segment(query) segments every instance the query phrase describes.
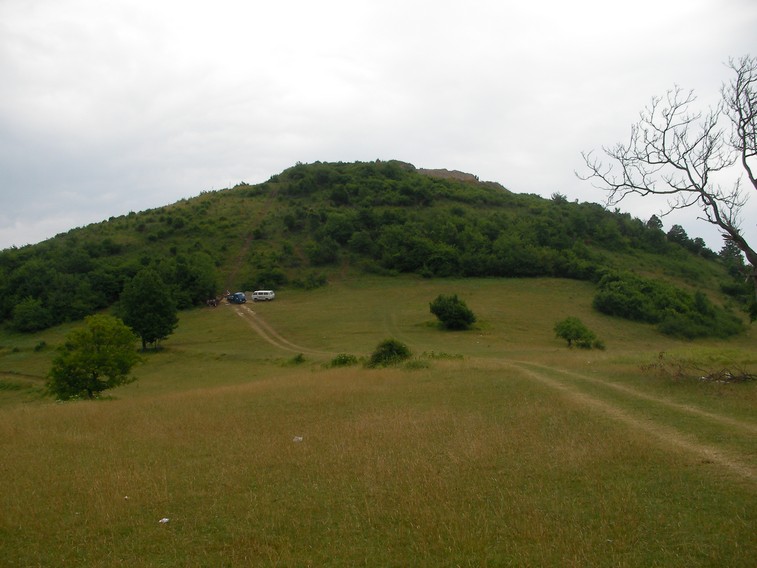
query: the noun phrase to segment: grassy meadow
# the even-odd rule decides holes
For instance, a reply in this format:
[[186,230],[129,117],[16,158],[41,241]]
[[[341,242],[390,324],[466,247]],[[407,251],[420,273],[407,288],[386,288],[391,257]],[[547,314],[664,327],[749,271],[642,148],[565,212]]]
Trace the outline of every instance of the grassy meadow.
[[[591,310],[592,287],[589,283],[554,279],[437,280],[360,277],[308,292],[281,290],[275,302],[184,311],[176,333],[134,370],[139,381],[106,393],[102,401],[57,403],[41,395],[43,378],[69,325],[33,335],[0,334],[0,563],[4,566],[537,566],[754,566],[757,546],[757,383],[728,384],[662,377],[639,370],[663,353],[712,365],[727,363],[757,371],[754,331],[730,341],[684,342],[662,336],[649,327],[603,316]],[[405,342],[414,352],[412,363],[392,369],[330,368],[329,361],[340,352],[366,358],[379,342],[391,336]],[[440,293],[457,293],[480,318],[474,329],[464,332],[441,332],[427,306]],[[577,315],[607,344],[604,351],[569,350],[552,332],[555,321]]]

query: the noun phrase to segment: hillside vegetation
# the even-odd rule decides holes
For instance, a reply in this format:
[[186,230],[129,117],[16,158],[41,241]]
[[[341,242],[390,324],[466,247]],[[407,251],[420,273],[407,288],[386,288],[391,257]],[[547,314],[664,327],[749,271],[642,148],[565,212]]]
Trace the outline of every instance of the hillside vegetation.
[[[389,275],[412,272],[427,277],[560,277],[596,282],[625,280],[644,290],[639,277],[667,280],[674,288],[659,294],[652,316],[635,319],[659,324],[662,331],[694,337],[716,330],[716,335],[729,336],[742,330],[739,319],[721,310],[723,303],[736,306],[745,293],[739,282],[740,267],[708,250],[701,239],[690,239],[679,226],[664,234],[659,223],[643,221],[592,203],[571,203],[557,193],[549,200],[532,195],[515,195],[496,183],[480,182],[473,176],[437,170],[418,170],[406,163],[391,161],[370,163],[298,164],[256,186],[241,183],[230,189],[208,193],[153,210],[128,215],[73,230],[42,243],[0,252],[0,321],[18,331],[33,331],[80,318],[117,302],[126,283],[145,267],[157,268],[180,309],[201,304],[225,290],[292,287],[315,288],[344,273]],[[607,313],[628,318],[627,309],[605,301],[597,305]]]
[[[0,252],[0,452],[0,557],[7,566],[723,566],[752,568],[757,550],[757,454],[757,389],[754,332],[735,317],[743,266],[729,251],[716,255],[684,234],[589,204],[517,194],[456,172],[420,171],[400,162],[296,165],[258,186],[243,185],[71,231],[41,244]],[[158,273],[179,305],[189,309],[224,290],[276,288],[276,301],[182,310],[175,332],[131,370],[133,378],[96,400],[53,402],[46,387],[52,365],[76,337],[83,314],[109,309],[146,274]],[[579,320],[606,349],[570,349],[555,324]],[[436,298],[475,314],[449,330],[430,309]]]

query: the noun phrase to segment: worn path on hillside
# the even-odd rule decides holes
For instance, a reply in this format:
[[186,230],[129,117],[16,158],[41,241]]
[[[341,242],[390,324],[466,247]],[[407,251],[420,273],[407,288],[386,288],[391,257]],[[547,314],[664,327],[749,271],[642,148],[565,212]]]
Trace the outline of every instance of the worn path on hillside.
[[225,290],[230,291],[235,285],[235,279],[240,269],[243,265],[252,243],[254,239],[254,229],[259,227],[269,210],[273,201],[277,194],[277,191],[271,191],[268,195],[257,215],[250,221],[250,227],[247,233],[240,249],[232,264],[230,271],[227,276]]

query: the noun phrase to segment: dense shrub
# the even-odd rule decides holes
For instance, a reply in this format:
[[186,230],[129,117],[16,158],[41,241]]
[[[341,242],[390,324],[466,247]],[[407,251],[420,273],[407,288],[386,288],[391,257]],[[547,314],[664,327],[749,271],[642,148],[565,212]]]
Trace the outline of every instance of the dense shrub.
[[353,355],[349,354],[341,353],[336,356],[331,360],[330,365],[332,367],[343,367],[356,365],[358,361],[357,357]]
[[737,334],[743,331],[743,324],[740,319],[724,310],[715,308],[700,291],[695,296],[695,309],[684,313],[667,313],[658,326],[659,330],[667,335],[687,339],[693,339],[701,337],[715,337],[726,338]]
[[450,296],[440,295],[430,303],[430,311],[437,317],[444,328],[452,330],[464,330],[469,328],[472,324],[476,322],[476,317],[472,310],[455,294]]
[[379,344],[372,354],[367,364],[368,367],[380,367],[392,365],[399,363],[411,357],[411,352],[407,345],[395,339],[387,339]]
[[292,285],[295,287],[307,290],[313,290],[327,285],[328,281],[326,276],[321,273],[309,272],[299,279],[292,280]]
[[327,236],[320,240],[308,243],[305,248],[305,252],[312,265],[316,266],[320,266],[337,263],[339,257],[339,244],[330,237]]
[[631,320],[657,324],[660,331],[667,335],[689,339],[700,337],[727,337],[740,333],[743,329],[743,324],[739,318],[721,308],[716,306],[701,292],[692,295],[672,285],[626,273],[609,273],[601,278],[592,304],[599,312]]
[[49,327],[52,318],[48,309],[43,306],[41,301],[35,298],[27,297],[19,302],[13,309],[12,314],[11,325],[15,330],[23,332],[35,332]]
[[289,360],[289,364],[294,365],[299,365],[304,364],[306,360],[303,353],[299,353],[293,357]]
[[242,288],[249,290],[271,289],[280,288],[287,284],[288,280],[284,271],[279,268],[271,267],[267,268],[262,268],[255,273],[254,277],[247,280],[243,283]]

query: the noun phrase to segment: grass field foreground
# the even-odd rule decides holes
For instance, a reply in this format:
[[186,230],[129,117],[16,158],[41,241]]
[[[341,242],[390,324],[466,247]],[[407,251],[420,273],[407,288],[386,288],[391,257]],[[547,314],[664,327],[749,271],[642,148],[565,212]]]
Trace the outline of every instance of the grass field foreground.
[[[281,339],[270,343],[230,306],[186,313],[175,336],[136,370],[140,381],[114,391],[110,400],[58,404],[9,391],[0,412],[0,557],[6,566],[245,566],[256,565],[403,566],[753,566],[757,546],[756,386],[666,381],[640,373],[637,366],[661,349],[672,353],[725,351],[750,366],[750,336],[726,344],[680,343],[654,336],[649,329],[592,314],[586,284],[553,280],[515,281],[377,281],[347,282],[310,293],[282,293],[278,301],[250,307]],[[405,341],[426,364],[397,369],[327,368],[332,353],[365,354],[389,335]],[[441,293],[457,292],[479,316],[478,328],[461,334],[439,331],[428,312],[428,302]],[[581,317],[609,346],[603,352],[568,350],[551,334],[552,323],[567,314]],[[5,350],[1,370],[32,378],[50,352],[30,350],[37,339],[30,339],[17,351]],[[298,346],[308,349],[301,364],[292,363]]]

